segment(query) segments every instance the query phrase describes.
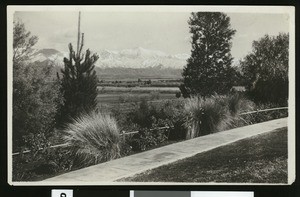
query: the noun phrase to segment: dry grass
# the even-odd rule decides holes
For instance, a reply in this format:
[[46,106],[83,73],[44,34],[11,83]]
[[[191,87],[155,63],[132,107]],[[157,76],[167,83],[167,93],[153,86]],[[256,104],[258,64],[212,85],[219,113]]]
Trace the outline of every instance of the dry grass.
[[184,111],[188,114],[188,118],[186,124],[187,129],[188,127],[187,139],[193,138],[199,136],[205,135],[225,128],[231,123],[229,112],[228,108],[223,106],[213,98],[207,98],[196,97],[189,99],[185,102]]
[[214,95],[208,98],[200,97],[194,97],[186,100],[184,107],[184,110],[187,115],[187,120],[185,124],[188,130],[186,138],[188,139],[220,131],[228,129],[234,127],[235,123],[242,117],[239,116],[240,112],[252,110],[254,105],[253,103],[243,98],[238,95],[228,95],[224,96],[218,95]]
[[86,166],[114,159],[120,157],[120,146],[121,142],[119,133],[119,129],[115,120],[115,119],[108,115],[103,115],[100,113],[93,112],[89,114],[82,114],[79,118],[75,119],[72,123],[68,125],[64,132],[65,134],[64,139],[67,143],[71,145],[72,151],[75,154],[74,163],[77,166]]

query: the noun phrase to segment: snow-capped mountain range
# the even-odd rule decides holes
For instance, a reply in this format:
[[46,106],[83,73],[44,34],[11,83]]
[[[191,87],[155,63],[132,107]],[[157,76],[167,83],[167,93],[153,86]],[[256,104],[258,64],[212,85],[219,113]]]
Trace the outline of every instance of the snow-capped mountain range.
[[[107,49],[96,52],[99,56],[99,60],[96,62],[96,66],[102,68],[113,68],[117,67],[128,68],[147,68],[156,67],[167,68],[182,69],[185,64],[189,56],[188,54],[181,54],[171,55],[161,51],[155,50],[146,49],[139,47],[136,48],[119,50],[107,50]],[[53,62],[57,65],[63,65],[63,58],[69,56],[68,53],[61,52],[55,49],[42,49],[40,50],[35,50],[32,54],[32,61],[36,62],[40,62],[49,61]]]
[[67,54],[64,54],[55,49],[43,49],[37,50],[39,49],[34,49],[31,53],[31,61],[34,62],[52,62],[56,64],[57,65],[63,65],[63,58],[66,57]]

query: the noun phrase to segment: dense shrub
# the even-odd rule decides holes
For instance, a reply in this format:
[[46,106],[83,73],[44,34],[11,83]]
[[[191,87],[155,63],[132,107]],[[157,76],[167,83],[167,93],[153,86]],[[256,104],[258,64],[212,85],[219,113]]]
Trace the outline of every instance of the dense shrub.
[[186,118],[184,113],[183,112],[183,99],[179,99],[175,101],[167,101],[163,102],[159,105],[160,104],[156,105],[156,108],[158,112],[157,115],[158,119],[164,120],[163,121],[168,127],[169,125],[168,139],[171,140],[181,140],[185,139],[186,131],[186,129],[184,125],[185,119]]
[[[279,110],[260,112],[248,114],[243,115],[243,121],[247,124],[253,124],[267,121],[275,119],[287,117],[288,115],[288,110],[286,109],[283,109]],[[257,104],[253,110],[253,111],[257,111],[267,109],[276,108],[278,107],[277,104],[271,103],[259,103],[261,104]]]
[[256,103],[261,103],[261,102],[265,103],[272,102],[278,104],[276,105],[285,106],[287,105],[288,95],[288,79],[273,79],[275,78],[268,80],[259,80],[256,84],[255,88],[252,89],[248,91],[248,93],[249,97],[253,99]]
[[16,151],[23,148],[32,149],[37,149],[48,146],[47,138],[50,136],[55,125],[55,119],[58,107],[62,101],[59,89],[60,87],[59,83],[51,78],[52,66],[26,65],[24,64],[20,64],[14,68],[13,93],[13,149]]
[[42,151],[35,152],[31,152],[26,154],[14,156],[13,161],[13,174],[12,181],[36,181],[40,180],[56,175],[60,173],[64,173],[71,170],[73,164],[73,160],[72,155],[68,148],[64,147],[60,147],[58,148],[46,149]]
[[194,97],[186,100],[184,107],[185,113],[187,116],[185,124],[188,130],[186,137],[188,139],[204,135],[234,127],[241,118],[239,115],[241,111],[248,111],[252,109],[254,104],[246,99],[242,98],[237,94],[233,95],[229,95],[225,96],[214,95],[210,97]]
[[88,114],[83,114],[74,120],[73,123],[68,124],[67,128],[64,130],[65,134],[64,138],[66,143],[70,144],[73,150],[71,151],[75,154],[74,163],[75,166],[86,166],[114,159],[120,157],[120,147],[121,141],[118,127],[115,119],[108,115],[103,115],[100,113],[92,112]]
[[154,129],[158,127],[171,127],[169,130],[168,138],[173,139],[182,139],[183,133],[185,132],[183,124],[184,122],[184,114],[182,113],[183,109],[183,99],[179,99],[175,101],[163,101],[156,103],[150,103],[143,99],[138,105],[134,106],[133,110],[127,113],[120,119],[117,120],[123,123],[120,125],[130,125],[136,130],[145,128],[150,129]]
[[136,125],[138,126],[136,127],[147,128],[151,128],[152,125],[155,120],[154,121],[153,113],[153,109],[148,103],[145,99],[141,99],[143,100],[132,110],[134,111],[129,112],[127,118],[128,121]]
[[154,147],[162,143],[167,140],[167,137],[165,132],[161,130],[156,130],[144,129],[139,131],[139,133],[134,135],[129,142],[131,146],[133,151],[143,151],[151,147]]
[[[121,113],[121,106],[119,106],[119,109],[114,109],[113,113],[122,129],[126,131],[141,131],[131,137],[127,137],[128,142],[133,150],[144,150],[152,146],[156,146],[163,142],[167,140],[181,140],[185,138],[186,129],[184,125],[183,103],[183,99],[179,99],[175,101],[162,101],[157,103],[153,103],[143,100],[139,103],[134,105],[131,111]],[[162,130],[161,127],[168,127]]]
[[60,86],[56,81],[52,79],[54,69],[51,65],[45,64],[35,64],[30,61],[33,54],[32,47],[37,43],[38,39],[36,36],[32,36],[30,32],[26,30],[25,25],[19,21],[14,21],[13,34],[13,90],[12,94],[13,104],[13,150],[18,151],[21,149],[32,149],[36,150],[49,145],[48,139],[52,132],[55,122],[55,116],[58,109],[58,105],[62,102],[61,96],[59,90]]
[[249,92],[249,96],[257,103],[262,102],[266,103],[271,102],[276,103],[280,105],[286,105],[288,97],[288,84],[289,82],[288,77],[289,55],[289,34],[281,33],[276,36],[272,36],[266,35],[258,40],[253,42],[252,47],[252,51],[240,62],[242,70],[243,77],[245,80],[247,88]]

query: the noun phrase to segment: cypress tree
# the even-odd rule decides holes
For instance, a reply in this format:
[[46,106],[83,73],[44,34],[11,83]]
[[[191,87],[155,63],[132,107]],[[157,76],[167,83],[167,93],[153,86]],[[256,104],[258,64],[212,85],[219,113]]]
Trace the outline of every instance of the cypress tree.
[[234,75],[234,71],[231,65],[233,59],[230,52],[231,47],[231,43],[230,41],[235,32],[230,25],[230,19],[226,14],[219,12],[197,12],[192,14],[188,22],[192,36],[191,45],[192,43],[191,57],[187,60],[187,64],[183,71],[183,83],[180,87],[182,93],[185,98],[191,95],[197,95],[206,96],[214,93],[223,94],[230,90],[232,83],[232,76]]

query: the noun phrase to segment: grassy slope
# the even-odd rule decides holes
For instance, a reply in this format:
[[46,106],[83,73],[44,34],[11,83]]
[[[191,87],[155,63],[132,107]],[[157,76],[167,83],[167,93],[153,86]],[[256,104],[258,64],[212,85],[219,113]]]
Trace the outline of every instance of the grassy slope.
[[197,155],[191,158],[186,159],[167,165],[163,166],[129,178],[121,180],[124,181],[149,182],[227,182],[268,183],[287,183],[287,129],[283,128],[273,132],[246,139],[203,153]]

